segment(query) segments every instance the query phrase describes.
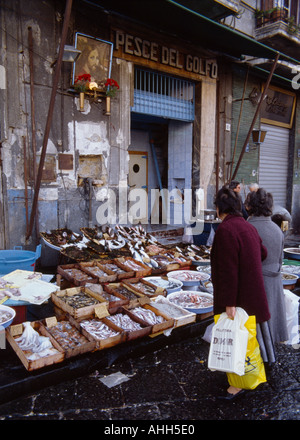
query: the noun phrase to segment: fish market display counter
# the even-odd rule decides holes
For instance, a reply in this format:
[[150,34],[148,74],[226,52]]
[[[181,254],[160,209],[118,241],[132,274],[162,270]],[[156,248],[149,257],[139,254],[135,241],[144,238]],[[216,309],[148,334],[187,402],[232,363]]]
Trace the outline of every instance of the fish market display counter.
[[[122,336],[110,336],[104,343],[99,340],[95,345],[95,341],[90,340],[88,335],[92,333],[92,329],[86,328],[86,332],[77,332],[78,328],[73,318],[64,322],[63,317],[32,322],[34,329],[41,332],[41,336],[50,336],[58,342],[54,345],[57,353],[51,355],[53,363],[43,366],[38,359],[29,360],[25,358],[21,359],[15,349],[14,342],[11,346],[7,340],[5,349],[0,350],[0,404],[4,403],[46,387],[60,383],[64,381],[89,374],[98,369],[109,366],[124,359],[143,356],[147,353],[162,349],[166,346],[186,339],[203,335],[208,324],[212,322],[212,313],[195,316],[187,311],[181,318],[173,321],[173,327],[154,333],[145,326],[141,325],[141,329],[134,330],[134,337],[128,337],[130,332],[124,331]],[[59,333],[69,324],[72,326],[79,343],[77,347],[68,344],[68,340],[65,336],[61,341]],[[20,333],[9,326],[9,337],[16,338],[20,337]],[[37,368],[29,371],[24,365]],[[108,327],[113,328],[114,324],[110,323]],[[81,324],[84,320],[78,319]],[[63,327],[58,328],[57,323]],[[127,314],[123,309],[122,314]]]
[[[209,282],[209,248],[186,244],[170,248],[163,246],[139,228],[119,230],[117,236],[111,231],[104,237],[99,229],[85,228],[85,238],[76,236],[69,231],[70,246],[64,247],[62,252],[71,262],[57,266],[56,284],[42,283],[38,273],[32,273],[29,280],[26,273],[8,274],[5,280],[8,284],[5,288],[12,300],[26,300],[39,307],[35,317],[22,322],[14,322],[5,329],[7,348],[0,351],[0,399],[11,395],[7,387],[14,387],[14,394],[27,389],[31,391],[37,387],[70,378],[70,372],[76,374],[86,374],[98,365],[110,365],[112,361],[124,356],[141,355],[143,350],[160,348],[172,341],[199,334],[213,318],[213,296],[203,283]],[[68,235],[61,233],[54,245],[63,246],[68,240]],[[51,240],[48,233],[43,240]],[[42,312],[47,305],[47,314]],[[20,380],[26,382],[21,387]]]

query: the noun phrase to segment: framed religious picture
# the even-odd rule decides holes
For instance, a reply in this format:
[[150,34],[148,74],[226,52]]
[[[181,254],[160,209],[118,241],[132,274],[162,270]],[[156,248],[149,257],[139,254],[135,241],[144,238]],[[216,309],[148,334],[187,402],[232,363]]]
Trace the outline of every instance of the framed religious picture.
[[74,86],[76,79],[82,75],[86,74],[90,75],[90,82],[96,82],[100,89],[110,76],[111,72],[112,57],[113,51],[113,43],[79,33],[76,33],[75,40],[75,47],[82,52],[74,64],[72,83]]
[[262,105],[261,110],[261,122],[273,125],[275,125],[287,128],[291,128],[293,124],[293,120],[295,109],[296,101],[296,97],[295,93],[284,90],[273,86],[269,86],[267,93]]

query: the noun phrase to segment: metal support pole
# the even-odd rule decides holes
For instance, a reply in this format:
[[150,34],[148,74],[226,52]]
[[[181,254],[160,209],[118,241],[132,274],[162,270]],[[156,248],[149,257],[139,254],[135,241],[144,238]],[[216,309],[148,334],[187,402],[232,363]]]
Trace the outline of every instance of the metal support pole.
[[235,178],[241,162],[247,146],[253,129],[258,115],[262,104],[265,97],[272,78],[274,72],[279,58],[279,54],[278,52],[275,59],[271,70],[265,87],[262,93],[252,122],[250,127],[245,141],[238,161],[234,172],[231,178],[231,180],[235,180]]
[[30,237],[32,232],[33,224],[36,213],[37,204],[43,169],[46,154],[47,146],[51,125],[54,108],[56,94],[61,71],[62,60],[63,56],[64,48],[66,40],[72,6],[72,0],[67,0],[64,17],[64,20],[62,32],[61,41],[55,73],[49,107],[48,114],[43,142],[42,150],[37,176],[35,186],[34,196],[29,226],[26,239]]

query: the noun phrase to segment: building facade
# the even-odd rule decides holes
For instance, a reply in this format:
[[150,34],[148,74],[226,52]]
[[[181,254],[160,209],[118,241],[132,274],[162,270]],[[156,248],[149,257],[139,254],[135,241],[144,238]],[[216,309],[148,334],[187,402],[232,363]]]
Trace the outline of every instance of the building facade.
[[[98,1],[17,1],[1,2],[2,46],[0,65],[1,121],[1,162],[0,205],[2,221],[0,227],[0,248],[9,249],[17,245],[33,249],[40,240],[39,232],[66,227],[78,233],[82,227],[104,224],[143,224],[147,229],[160,224],[164,227],[182,227],[194,222],[205,209],[213,209],[215,191],[233,176],[242,182],[246,192],[248,184],[255,181],[274,193],[275,202],[295,213],[299,210],[300,179],[298,165],[300,129],[297,73],[292,74],[289,65],[297,66],[295,51],[282,57],[284,62],[272,77],[267,98],[256,117],[256,111],[276,53],[269,40],[267,44],[257,41],[256,1],[212,1],[202,10],[191,9],[188,1],[178,3],[165,0],[161,2],[142,2]],[[267,133],[264,143],[245,142],[251,125],[256,129],[264,129]],[[84,74],[97,85],[84,92],[84,103],[80,105],[79,78]],[[107,78],[115,80],[118,88],[114,97],[107,99]],[[43,264],[51,264],[51,252],[42,253]],[[73,50],[76,62],[62,61]],[[98,64],[95,72],[88,62]]]

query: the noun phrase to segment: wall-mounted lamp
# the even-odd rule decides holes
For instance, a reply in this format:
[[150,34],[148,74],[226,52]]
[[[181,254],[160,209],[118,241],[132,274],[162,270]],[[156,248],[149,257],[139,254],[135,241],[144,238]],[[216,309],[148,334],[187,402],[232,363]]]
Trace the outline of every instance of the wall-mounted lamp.
[[81,53],[82,52],[74,47],[75,46],[66,45],[65,44],[64,49],[62,61],[69,62],[75,62]]
[[252,133],[252,138],[254,143],[258,144],[263,143],[266,135],[267,131],[259,130],[253,130]]

